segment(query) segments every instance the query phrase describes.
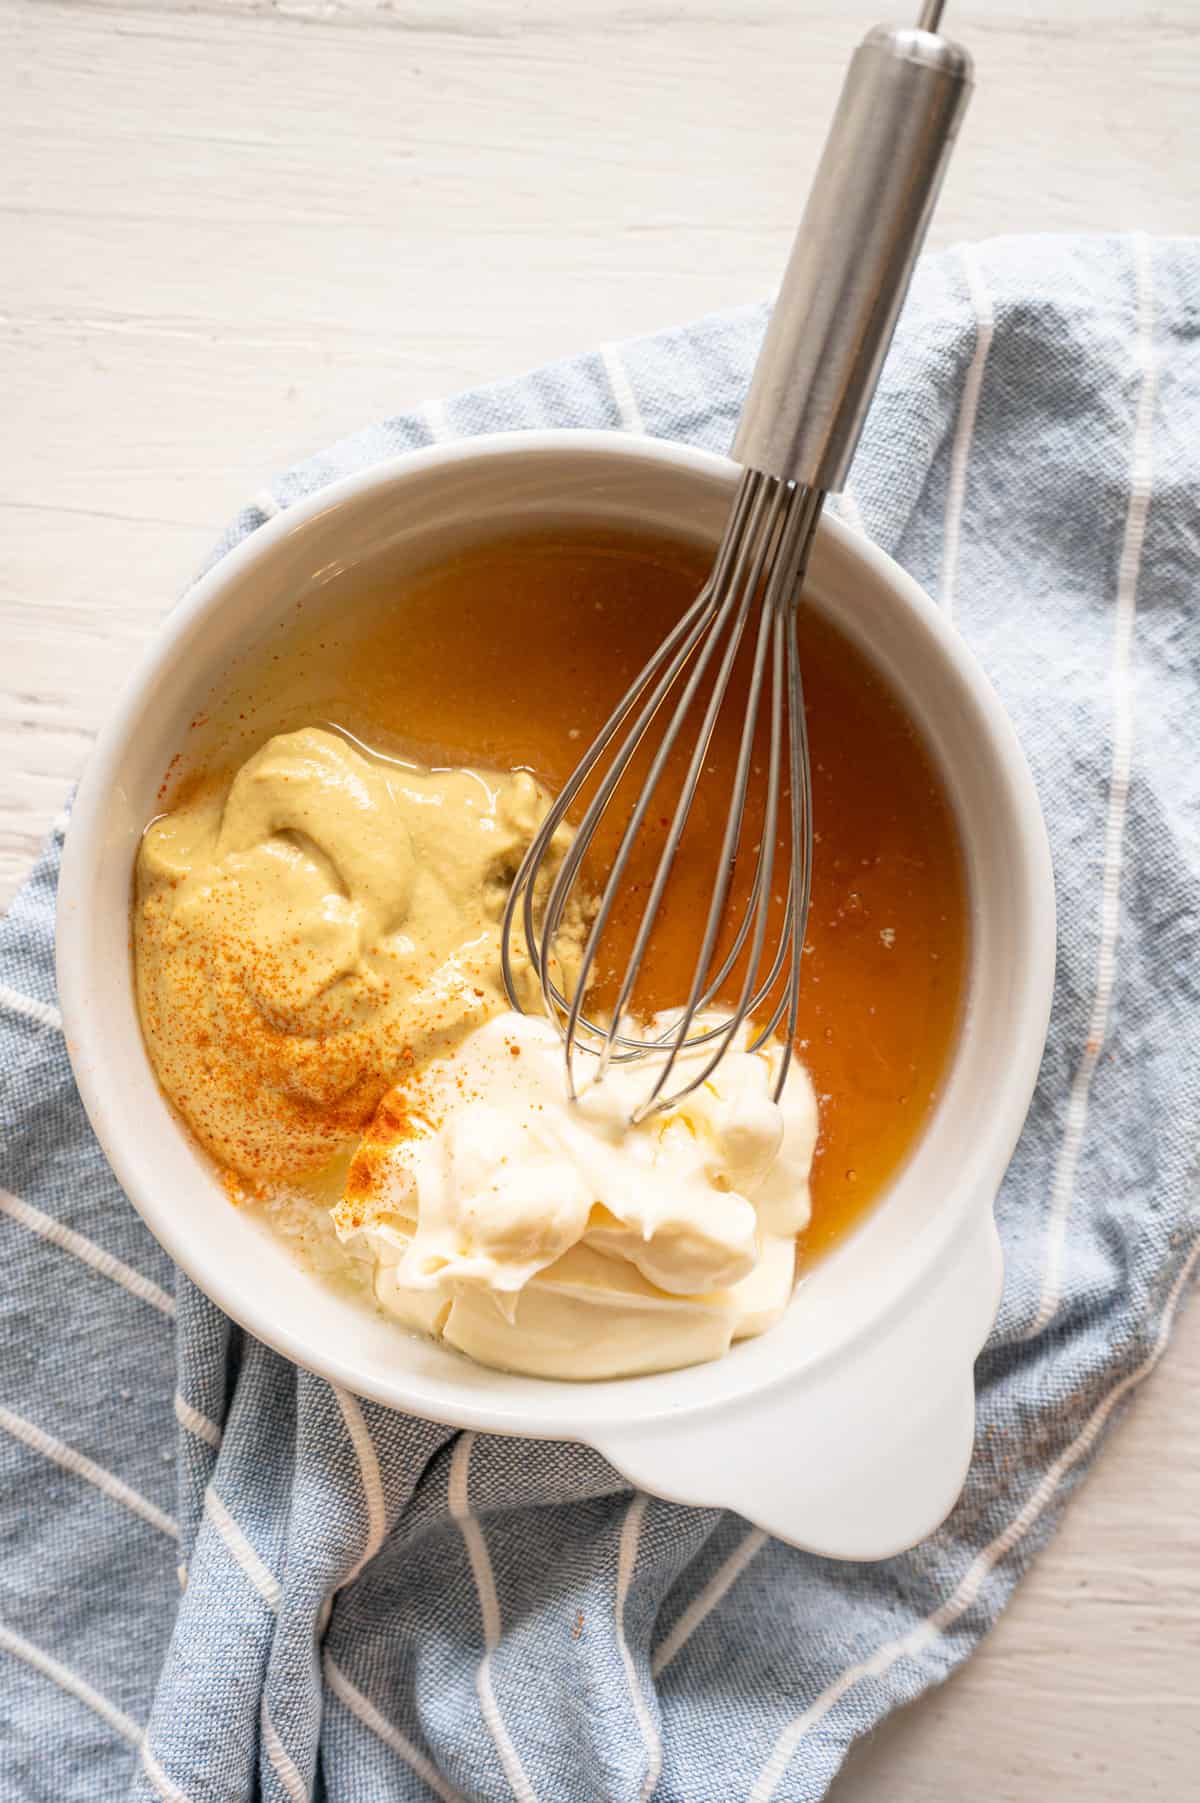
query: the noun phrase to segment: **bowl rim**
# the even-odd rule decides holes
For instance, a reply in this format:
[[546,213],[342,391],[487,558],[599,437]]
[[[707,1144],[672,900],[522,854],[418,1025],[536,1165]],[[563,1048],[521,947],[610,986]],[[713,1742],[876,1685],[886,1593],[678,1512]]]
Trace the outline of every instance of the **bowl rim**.
[[[216,1254],[190,1243],[185,1216],[164,1206],[136,1148],[110,1130],[105,1090],[109,1081],[95,1014],[86,1005],[89,975],[81,911],[90,900],[92,867],[100,846],[107,797],[115,785],[133,721],[148,701],[167,653],[256,565],[268,562],[284,539],[322,515],[440,467],[520,454],[644,460],[730,484],[739,467],[726,457],[680,443],[612,430],[567,428],[490,433],[413,449],[337,478],[284,508],[210,565],[159,624],[97,739],[73,804],[62,860],[56,930],[57,985],[68,1050],[86,1112],[121,1187],[168,1255],[231,1319],[294,1363],[387,1406],[483,1431],[577,1440],[627,1425],[630,1410],[579,1408],[580,1383],[565,1379],[540,1380],[561,1389],[563,1403],[533,1419],[501,1391],[485,1399],[464,1387],[452,1404],[432,1406],[419,1380],[399,1363],[385,1383],[331,1346],[307,1343],[291,1326],[272,1318],[269,1300],[234,1290]],[[977,1226],[980,1189],[990,1208],[1026,1116],[1045,1042],[1054,975],[1054,889],[1048,841],[1033,781],[1013,726],[974,656],[919,584],[873,543],[826,511],[819,528],[877,584],[910,608],[927,634],[933,635],[986,723],[996,764],[1004,774],[1025,853],[1029,888],[1048,927],[1031,947],[1020,977],[1019,1018],[1007,1080],[976,1160],[977,1176],[956,1205],[948,1199],[922,1235],[924,1256],[852,1340],[854,1354],[871,1346],[943,1268],[959,1242]],[[828,1358],[848,1355],[844,1344],[816,1354],[801,1371],[785,1360],[768,1376],[747,1381],[742,1394],[757,1398],[817,1375]],[[692,1419],[739,1400],[728,1386],[710,1399],[636,1410],[639,1426]],[[618,1393],[674,1374],[605,1380]],[[981,1322],[980,1343],[991,1321]]]

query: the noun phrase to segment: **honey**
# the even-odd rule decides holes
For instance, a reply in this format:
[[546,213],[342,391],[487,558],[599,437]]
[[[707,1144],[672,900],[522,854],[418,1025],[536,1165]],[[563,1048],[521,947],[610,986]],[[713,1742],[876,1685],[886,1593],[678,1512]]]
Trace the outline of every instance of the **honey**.
[[[525,767],[556,791],[639,669],[694,596],[708,573],[712,553],[678,541],[592,529],[563,528],[484,541],[419,576],[363,583],[299,612],[266,667],[242,674],[230,728],[213,756],[243,758],[248,745],[288,726],[325,720],[381,753],[431,764]],[[918,1137],[946,1069],[958,1025],[968,943],[965,876],[952,813],[928,755],[896,699],[862,654],[814,610],[802,605],[797,620],[813,775],[814,868],[796,1045],[818,1094],[821,1126],[812,1182],[813,1215],[800,1255],[803,1264],[831,1247],[876,1200]],[[705,779],[636,1000],[645,1013],[684,1002],[715,869],[743,709],[738,698],[723,711],[706,760]],[[635,929],[654,846],[631,877],[622,912],[606,939],[597,1004],[603,1003]],[[727,911],[734,922],[743,909],[754,869],[752,816]],[[777,925],[788,878],[786,841],[781,841],[772,888]],[[689,736],[663,786],[662,817],[667,818]],[[601,859],[628,810],[614,806],[616,822],[596,844]],[[736,971],[723,1000],[737,994]],[[754,755],[761,776],[765,744]]]

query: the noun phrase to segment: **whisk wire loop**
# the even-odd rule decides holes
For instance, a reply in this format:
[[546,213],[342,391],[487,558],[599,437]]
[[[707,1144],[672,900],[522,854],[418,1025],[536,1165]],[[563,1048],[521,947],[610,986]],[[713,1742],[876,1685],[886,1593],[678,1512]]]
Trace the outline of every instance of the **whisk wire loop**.
[[[780,949],[786,948],[789,961],[788,980],[773,1012],[748,1049],[759,1051],[786,1015],[781,1058],[772,1092],[776,1101],[782,1094],[794,1048],[801,993],[801,967],[811,903],[811,876],[813,857],[811,770],[801,668],[793,620],[787,632],[788,711],[790,724],[792,776],[789,811],[792,875],[786,903],[786,925]],[[795,872],[804,872],[803,882],[796,882]]]
[[[710,692],[666,838],[601,1050],[596,1080],[602,1080],[622,1018],[634,992],[695,797],[716,724],[723,707],[751,609],[761,583],[764,564],[773,551],[785,510],[785,497],[776,484],[759,488],[752,517],[748,566],[744,572],[736,564],[726,604],[701,655],[697,659],[622,840],[621,849],[605,891],[602,912],[613,903],[623,865],[631,852],[676,742],[700,692],[707,665],[720,646],[722,633],[728,625],[721,661]],[[723,865],[736,849],[736,836],[732,849],[727,842],[722,855]],[[568,1057],[574,1047],[570,1021],[567,1039]],[[757,683],[746,714],[757,707]],[[727,889],[729,872],[723,869],[719,880]],[[670,1063],[679,1050],[677,1036]]]
[[[705,757],[753,597],[753,590],[738,581],[741,557],[733,557],[731,579],[723,585],[714,580],[714,590],[721,598],[710,632],[696,654],[681,695],[660,742],[621,839],[592,924],[567,1019],[565,1041],[569,1093],[574,1097],[573,1061],[584,996],[599,946],[621,890],[625,872],[672,753],[727,628],[726,648],[693,752],[687,778],[680,794],[608,1027],[601,1030],[596,1082],[602,1081],[611,1059],[625,1009],[641,969],[644,954],[695,795],[699,772]],[[774,513],[770,485],[761,482],[754,487],[747,523],[747,538],[755,557],[762,558],[762,517]]]
[[[787,641],[795,644],[794,620],[797,589],[821,502],[807,490],[785,489],[785,510],[765,592],[730,807],[727,814],[720,864],[688,999],[652,1088],[633,1118],[644,1118],[656,1108],[670,1109],[709,1079],[747,1018],[756,1012],[774,988],[790,950],[792,882],[785,907],[783,932],[766,982],[755,991],[766,945],[778,824],[785,711],[784,680]],[[698,1042],[689,1035],[696,1015],[734,968],[728,956],[715,981],[704,987],[722,925],[742,833],[768,647],[771,652],[771,697],[767,775],[757,860],[748,901],[735,942],[738,952],[753,926],[753,938],[737,1003],[714,1034],[716,1049],[687,1083],[666,1096],[662,1093],[681,1050]],[[799,787],[803,801],[808,759],[789,757],[792,790]],[[790,707],[787,712],[789,753],[801,752]],[[753,1042],[757,1050],[769,1035],[769,1031]],[[783,1079],[791,1047],[784,1049]]]
[[[562,918],[559,906],[552,933],[538,934],[535,922],[535,876],[574,800],[646,688],[666,663],[670,667],[633,731],[620,771],[606,782],[603,793],[610,796],[642,737],[713,611],[714,577],[710,577],[695,601],[624,694],[553,803],[518,867],[506,904],[501,933],[501,961],[503,981],[511,1004],[520,1008],[511,948],[513,926],[519,910],[530,959],[543,989],[548,1012],[553,1013],[552,1001],[564,1007],[565,1001],[549,983],[542,955],[543,943],[549,948]],[[562,903],[590,842],[580,827],[560,870]],[[543,917],[547,924],[553,919],[550,903],[557,900],[553,891]],[[593,803],[597,820],[603,807]],[[570,879],[565,876],[566,864],[571,863]]]
[[[657,1053],[653,1079],[633,1118],[640,1119],[672,1105],[707,1080],[747,1020],[755,1019],[784,980],[769,1026],[753,1042],[759,1048],[787,1012],[800,967],[794,937],[806,919],[812,850],[803,828],[810,812],[803,713],[794,640],[795,606],[823,495],[751,468],[743,473],[708,583],[616,705],[555,802],[521,863],[507,902],[501,938],[502,968],[509,1000],[520,1008],[510,940],[519,920],[547,1013],[562,1036],[568,1093],[577,1100],[576,1059],[581,1052],[596,1058],[591,1081],[599,1083],[612,1063],[630,1063]],[[749,669],[734,773],[701,945],[684,1007],[658,1032],[624,1030],[723,711],[730,703],[734,674],[749,646]],[[616,997],[606,1021],[593,1020],[585,1010],[602,944],[626,885],[631,861],[649,834],[650,809],[698,707],[702,712]],[[595,902],[569,997],[557,978],[556,945],[599,827],[657,716],[669,701],[671,710]],[[714,970],[744,836],[751,776],[764,697],[770,695],[766,785],[755,863],[746,900],[718,969]],[[786,749],[791,865],[777,944],[767,958]],[[542,902],[537,880],[556,834],[588,781],[599,778]],[[695,1025],[719,995],[744,956],[737,1001],[714,1025]],[[707,1046],[712,1050],[683,1086],[666,1093],[681,1054]]]
[[658,1105],[667,1107],[704,1082],[722,1059],[753,991],[767,925],[767,912],[761,901],[768,895],[773,858],[778,794],[778,720],[773,709],[768,781],[756,865],[747,909],[743,912],[743,942],[753,926],[753,939],[738,1005],[715,1035],[715,1050],[689,1084],[660,1102],[697,1013],[725,916],[726,903],[736,866],[742,834],[762,683],[771,637],[771,618],[765,607],[761,612],[730,804],[728,809],[714,887],[688,996],[650,1091],[634,1116],[643,1119]]
[[[530,960],[539,979],[547,1012],[554,1019],[569,1005],[552,981],[550,957],[570,892],[600,817],[658,710],[717,608],[716,596],[751,507],[757,487],[744,482],[739,487],[728,528],[712,572],[693,605],[670,632],[621,698],[555,801],[522,860],[508,898],[501,933],[502,976],[511,1005],[520,1007],[511,954],[511,933],[519,908]],[[581,821],[546,904],[540,933],[535,924],[536,875],[571,805],[646,690],[659,677],[656,687]]]

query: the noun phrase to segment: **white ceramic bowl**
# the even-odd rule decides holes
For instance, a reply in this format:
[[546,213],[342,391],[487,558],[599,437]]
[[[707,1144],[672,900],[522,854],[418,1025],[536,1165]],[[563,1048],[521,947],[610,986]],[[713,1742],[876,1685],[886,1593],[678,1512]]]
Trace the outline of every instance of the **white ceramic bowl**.
[[729,461],[672,445],[609,433],[498,435],[418,452],[332,485],[261,528],[199,583],[167,620],[99,742],[75,802],[63,863],[58,918],[58,985],[73,1065],[92,1124],[125,1190],[169,1255],[235,1320],[285,1355],[357,1393],[423,1416],[474,1429],[589,1441],[638,1486],[685,1503],[728,1506],[780,1537],[831,1556],[880,1558],[923,1538],[951,1508],[966,1472],[973,1432],[973,1363],[995,1315],[1002,1273],[991,1207],[1030,1101],[1046,1030],[1053,975],[1054,901],[1047,840],[1028,769],[1010,726],[981,671],[924,594],[890,559],[832,519],[822,525],[809,576],[814,602],[871,655],[919,723],[951,796],[967,858],[972,935],[965,1015],[951,1070],[919,1145],[873,1214],[807,1277],[783,1321],[713,1364],[647,1377],[583,1384],[508,1375],[480,1367],[323,1288],[229,1201],[158,1091],[141,1040],[131,974],[129,918],[132,863],[165,769],[233,658],[335,574],[359,567],[403,571],[475,536],[539,520],[638,523],[716,542],[737,474]]

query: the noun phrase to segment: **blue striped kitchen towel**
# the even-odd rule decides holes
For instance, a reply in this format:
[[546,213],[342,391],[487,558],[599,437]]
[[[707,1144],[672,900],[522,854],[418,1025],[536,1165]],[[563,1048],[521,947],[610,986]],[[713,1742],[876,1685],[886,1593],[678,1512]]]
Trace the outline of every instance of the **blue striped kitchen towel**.
[[[873,1566],[845,1567],[771,1543],[739,1519],[637,1496],[588,1450],[455,1433],[340,1394],[246,1337],[171,1267],[122,1195],[91,1135],[72,1082],[55,1008],[52,942],[59,832],[0,930],[0,1214],[5,1276],[0,1306],[0,1798],[29,1803],[126,1796],[189,1803],[458,1799],[558,1803],[763,1803],[823,1796],[853,1739],[945,1675],[973,1649],[1048,1536],[1119,1407],[1160,1356],[1199,1250],[1195,1160],[1200,1127],[1200,241],[1037,238],[959,249],[921,266],[884,378],[844,510],[952,611],[1001,693],[1030,757],[1053,839],[1060,904],[1059,977],[1038,1095],[998,1204],[1008,1272],[1001,1318],[978,1367],[979,1435],[966,1493],[944,1528],[912,1553]],[[443,435],[548,425],[625,427],[727,448],[765,319],[760,306],[591,355],[385,422],[294,469],[234,524],[226,549],[291,501],[343,473]]]

